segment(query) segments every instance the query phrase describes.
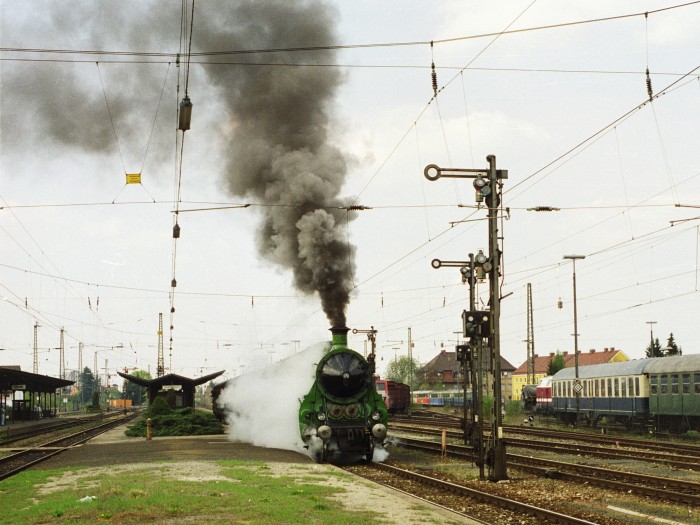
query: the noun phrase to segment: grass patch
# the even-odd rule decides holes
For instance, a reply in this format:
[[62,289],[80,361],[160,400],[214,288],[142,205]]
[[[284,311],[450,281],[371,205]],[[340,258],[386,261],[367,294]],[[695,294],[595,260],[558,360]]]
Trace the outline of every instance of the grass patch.
[[222,461],[211,465],[211,475],[202,475],[201,481],[189,479],[191,472],[175,463],[158,463],[158,468],[129,467],[110,467],[109,471],[91,468],[82,469],[28,470],[4,481],[0,487],[0,524],[94,524],[98,523],[141,524],[169,522],[216,523],[296,524],[323,523],[344,525],[377,521],[381,516],[374,512],[344,510],[331,496],[344,492],[343,488],[328,486],[322,474],[311,476],[309,471],[276,475],[263,464],[232,461]]

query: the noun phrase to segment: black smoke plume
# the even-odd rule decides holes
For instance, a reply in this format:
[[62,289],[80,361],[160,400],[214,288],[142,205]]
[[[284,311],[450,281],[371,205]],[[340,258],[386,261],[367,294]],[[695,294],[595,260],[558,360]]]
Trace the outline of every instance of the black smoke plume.
[[[293,270],[295,287],[305,293],[318,292],[324,310],[332,325],[345,325],[345,310],[348,303],[354,269],[354,247],[348,243],[346,233],[348,212],[339,208],[345,204],[338,197],[347,169],[344,154],[329,142],[332,103],[342,79],[337,68],[312,65],[333,63],[334,51],[326,49],[277,53],[256,53],[245,57],[252,65],[233,68],[207,67],[207,74],[223,95],[233,120],[233,132],[227,148],[226,180],[229,191],[238,197],[251,197],[265,206],[263,221],[258,237],[258,249],[266,259]],[[320,2],[265,2],[241,4],[231,12],[228,20],[218,20],[199,41],[203,48],[263,50],[332,46],[335,42],[332,10]],[[286,66],[265,66],[261,63],[290,64]],[[309,64],[305,67],[292,65],[300,63]]]
[[[341,208],[346,204],[338,197],[347,171],[346,156],[329,141],[333,103],[342,79],[339,69],[321,64],[332,64],[335,58],[334,9],[320,0],[254,1],[197,2],[194,15],[192,52],[246,51],[218,57],[193,57],[191,76],[201,85],[204,76],[227,110],[218,123],[223,149],[225,186],[231,194],[263,205],[262,225],[258,233],[258,250],[265,259],[292,270],[296,288],[307,294],[319,293],[324,311],[333,325],[344,325],[354,269],[354,247],[347,242],[346,227],[353,214]],[[45,141],[94,153],[114,152],[113,126],[120,132],[123,151],[132,151],[134,144],[144,143],[152,116],[134,108],[131,102],[143,97],[143,93],[159,93],[164,69],[153,65],[107,65],[58,63],[0,64],[3,118],[1,123],[4,147],[32,136],[39,144]],[[20,9],[7,3],[2,6],[2,47],[12,47],[177,52],[180,26],[179,9],[159,10],[149,3],[129,3],[89,2],[76,2],[77,8],[67,9],[62,3],[46,2],[20,15]],[[156,137],[150,154],[157,160],[172,158],[171,129],[160,140]],[[211,132],[198,126],[197,117],[207,108],[207,101],[190,92],[194,107],[191,134]],[[98,73],[107,87],[111,117],[107,113]],[[245,63],[197,66],[195,60]],[[254,50],[293,49],[297,51],[250,53]],[[139,149],[134,162],[138,168],[143,150]],[[138,137],[122,130],[140,130]],[[46,42],[41,35],[52,35]]]

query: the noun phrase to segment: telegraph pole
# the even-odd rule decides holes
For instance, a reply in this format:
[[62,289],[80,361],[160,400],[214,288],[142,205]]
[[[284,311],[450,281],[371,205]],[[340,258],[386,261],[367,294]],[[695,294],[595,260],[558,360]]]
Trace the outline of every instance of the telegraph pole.
[[[489,166],[487,170],[481,169],[442,168],[432,163],[424,168],[424,176],[429,180],[434,181],[442,177],[453,178],[471,178],[475,189],[477,203],[486,202],[488,208],[489,248],[487,257],[482,252],[476,255],[474,272],[489,273],[489,304],[490,310],[486,312],[473,310],[469,312],[463,312],[464,335],[481,342],[483,337],[488,337],[489,357],[493,378],[493,394],[494,400],[490,446],[485,460],[489,468],[489,480],[496,481],[507,479],[505,444],[503,437],[501,404],[502,400],[500,350],[500,296],[499,285],[501,252],[498,247],[498,213],[500,204],[499,189],[502,184],[499,180],[508,178],[508,170],[496,170],[496,156],[488,154],[487,159]],[[432,264],[434,268],[438,268],[444,263],[436,259]]]
[[527,356],[526,360],[527,366],[527,384],[535,384],[535,376],[534,340],[533,312],[532,301],[532,292],[531,283],[527,283]]

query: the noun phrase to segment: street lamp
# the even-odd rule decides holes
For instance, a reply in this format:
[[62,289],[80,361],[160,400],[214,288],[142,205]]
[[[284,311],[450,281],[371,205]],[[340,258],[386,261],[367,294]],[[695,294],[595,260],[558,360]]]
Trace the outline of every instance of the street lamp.
[[581,386],[579,380],[579,360],[578,339],[577,316],[576,276],[576,260],[585,259],[585,255],[566,255],[562,258],[572,260],[573,266],[573,299],[574,321],[574,342],[575,364],[575,376],[574,387],[576,398],[576,423],[578,424],[580,409],[580,398]]

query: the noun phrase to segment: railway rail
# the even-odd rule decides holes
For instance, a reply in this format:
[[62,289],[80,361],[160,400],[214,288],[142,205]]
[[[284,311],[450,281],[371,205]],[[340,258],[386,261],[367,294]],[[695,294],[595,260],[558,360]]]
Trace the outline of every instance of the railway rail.
[[17,443],[30,438],[36,438],[45,434],[50,434],[58,431],[72,428],[83,425],[88,425],[98,421],[104,421],[110,418],[117,417],[122,413],[116,412],[111,412],[106,414],[99,414],[58,419],[53,420],[47,423],[31,426],[27,428],[14,429],[8,430],[4,436],[0,436],[0,447],[4,448],[12,444]]
[[[506,455],[508,467],[523,470],[542,477],[559,479],[632,493],[700,507],[700,483],[646,475],[546,459],[508,453]],[[439,455],[443,452],[441,443],[401,437],[397,446],[415,449]],[[466,461],[473,462],[476,458],[471,448],[460,445],[447,445],[446,449],[451,457],[458,457]]]
[[[657,463],[685,469],[700,469],[700,454],[694,448],[686,449],[669,444],[664,447],[658,443],[652,447],[646,447],[644,440],[637,440],[627,441],[614,439],[598,441],[599,445],[590,445],[575,442],[588,439],[578,434],[559,432],[552,434],[546,432],[529,434],[537,437],[538,441],[531,439],[521,439],[510,436],[505,437],[506,443],[510,446],[565,454],[584,455],[608,459],[618,459],[641,460],[653,463]],[[440,435],[442,430],[433,426],[418,427],[414,424],[393,422],[390,427],[395,430],[402,430],[410,432],[419,432],[431,435]],[[446,429],[447,436],[461,440],[464,436],[463,430]],[[558,437],[569,442],[556,441],[552,442],[540,441],[544,437]],[[640,447],[638,448],[623,448],[625,447]]]
[[[482,491],[414,471],[384,464],[373,463],[360,466],[346,466],[345,469],[353,473],[394,488],[401,487],[402,491],[434,504],[435,496],[427,497],[435,491],[442,496],[441,500],[441,506],[446,507],[460,515],[486,523],[494,523],[493,518],[483,521],[484,513],[502,512],[506,511],[512,514],[512,519],[519,523],[523,523],[523,517],[528,516],[532,519],[532,523],[548,523],[566,525],[592,525],[594,522],[497,495],[486,491]],[[486,507],[479,511],[464,512],[464,498],[477,503]],[[447,493],[457,497],[457,502],[449,503]],[[409,485],[405,483],[406,479],[411,481],[410,490],[406,490]],[[380,478],[378,472],[389,474]]]
[[84,429],[70,435],[61,437],[20,451],[10,455],[0,458],[0,480],[10,477],[33,465],[45,460],[74,446],[82,443],[100,434],[129,421],[136,417],[136,413],[130,413],[100,423],[92,428]]

